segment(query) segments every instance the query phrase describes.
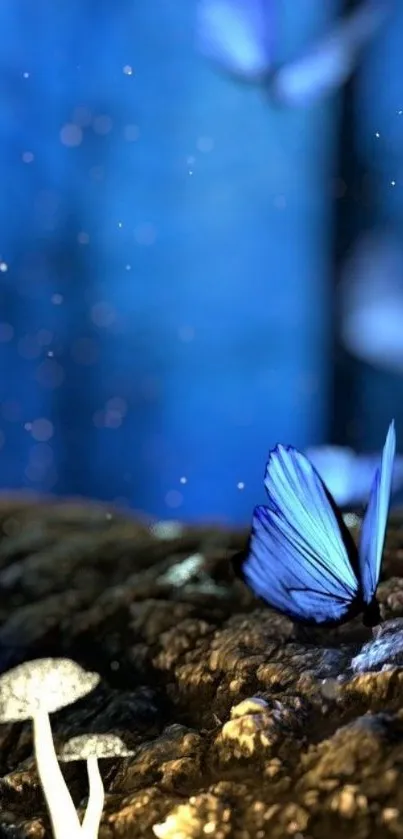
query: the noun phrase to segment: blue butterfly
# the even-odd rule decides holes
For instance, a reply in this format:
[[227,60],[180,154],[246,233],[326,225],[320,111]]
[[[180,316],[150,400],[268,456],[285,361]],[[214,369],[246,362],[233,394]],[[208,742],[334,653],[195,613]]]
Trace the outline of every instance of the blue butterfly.
[[253,591],[275,609],[291,618],[295,622],[313,625],[334,625],[343,623],[362,612],[364,625],[373,626],[380,622],[379,606],[376,598],[389,506],[396,441],[394,422],[389,427],[380,465],[375,474],[364,519],[358,549],[344,522],[340,510],[321,478],[307,458],[295,448],[279,445],[270,453],[265,476],[265,485],[268,495],[268,506],[257,506],[254,511],[251,534],[247,551],[235,558],[235,568]]

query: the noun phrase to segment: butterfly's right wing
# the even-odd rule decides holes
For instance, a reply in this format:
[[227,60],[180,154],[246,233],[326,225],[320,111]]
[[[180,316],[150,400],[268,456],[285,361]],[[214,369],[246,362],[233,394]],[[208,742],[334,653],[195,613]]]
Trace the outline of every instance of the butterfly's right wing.
[[270,456],[267,468],[265,483],[269,498],[269,506],[255,508],[249,547],[239,567],[243,577],[255,593],[275,608],[295,620],[317,623],[340,622],[347,616],[359,594],[358,581],[349,558],[356,555],[355,546],[333,500],[313,467],[304,455],[291,447],[277,446]]
[[368,506],[364,519],[361,533],[359,555],[361,582],[364,601],[369,604],[374,597],[378,583],[388,515],[389,509],[396,441],[394,422],[391,421],[383,451],[381,464],[376,472],[370,494]]

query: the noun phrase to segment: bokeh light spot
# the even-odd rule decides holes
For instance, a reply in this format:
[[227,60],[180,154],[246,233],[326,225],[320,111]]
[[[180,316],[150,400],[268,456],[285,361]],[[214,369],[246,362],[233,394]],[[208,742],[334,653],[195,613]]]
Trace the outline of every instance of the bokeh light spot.
[[31,425],[31,429],[32,437],[38,442],[46,442],[51,439],[54,433],[54,428],[52,422],[46,418],[41,417],[33,421]]
[[116,312],[112,305],[106,301],[99,301],[91,307],[90,316],[92,321],[98,328],[106,328],[112,325],[116,319]]
[[80,146],[82,142],[83,138],[83,133],[82,128],[78,125],[74,123],[66,123],[62,128],[60,132],[60,139],[63,145],[71,148]]
[[111,117],[107,115],[100,115],[95,117],[94,118],[92,124],[93,129],[96,134],[101,135],[107,135],[111,130],[113,125]]
[[182,505],[183,501],[183,495],[176,490],[169,490],[165,496],[165,500],[166,506],[172,509],[178,508]]

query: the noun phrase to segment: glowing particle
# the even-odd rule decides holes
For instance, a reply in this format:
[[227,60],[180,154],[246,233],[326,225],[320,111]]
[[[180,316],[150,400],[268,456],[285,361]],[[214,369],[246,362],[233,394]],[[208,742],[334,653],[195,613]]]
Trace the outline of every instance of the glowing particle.
[[123,225],[123,222],[119,221],[117,227],[118,225],[118,228],[122,229]]
[[22,160],[23,162],[28,164],[34,161],[34,154],[31,152],[27,151],[22,154]]
[[380,133],[378,132],[376,132],[375,135],[376,138],[380,138]]
[[394,186],[396,185],[396,181],[394,180],[391,181],[391,186],[395,187]]
[[55,305],[61,305],[63,302],[63,296],[60,294],[56,293],[54,294],[53,294],[51,298],[51,302]]
[[245,483],[241,481],[237,483],[237,487],[239,490],[243,490],[245,487]]
[[26,79],[30,77],[30,73],[28,71],[24,71],[23,74],[22,73],[24,79]]
[[132,267],[130,264],[126,264],[125,269],[126,271],[130,271]]
[[133,67],[130,65],[124,65],[123,69],[123,73],[126,75],[130,76],[133,75]]
[[187,478],[183,476],[180,479],[180,483],[182,484],[186,484],[187,482]]
[[2,261],[0,263],[0,272],[4,273],[8,271],[8,265],[6,262]]

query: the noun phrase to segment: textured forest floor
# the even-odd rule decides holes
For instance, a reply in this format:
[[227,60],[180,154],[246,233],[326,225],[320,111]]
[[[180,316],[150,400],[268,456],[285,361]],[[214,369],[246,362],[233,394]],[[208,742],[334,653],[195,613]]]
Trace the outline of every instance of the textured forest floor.
[[[0,672],[26,660],[45,656],[69,657],[101,675],[101,683],[91,695],[51,717],[57,747],[76,734],[109,731],[120,735],[135,756],[101,762],[106,796],[100,839],[153,837],[153,825],[164,839],[295,837],[299,839],[334,839],[353,834],[355,839],[403,837],[403,515],[391,515],[379,594],[385,623],[373,633],[356,622],[337,631],[304,637],[291,623],[260,604],[232,574],[229,557],[243,545],[247,534],[211,528],[149,527],[99,504],[37,502],[15,498],[0,501]],[[31,724],[0,725],[0,837],[10,839],[51,839],[49,822],[32,756]],[[86,805],[87,785],[85,764],[68,764],[63,770],[79,812]]]

